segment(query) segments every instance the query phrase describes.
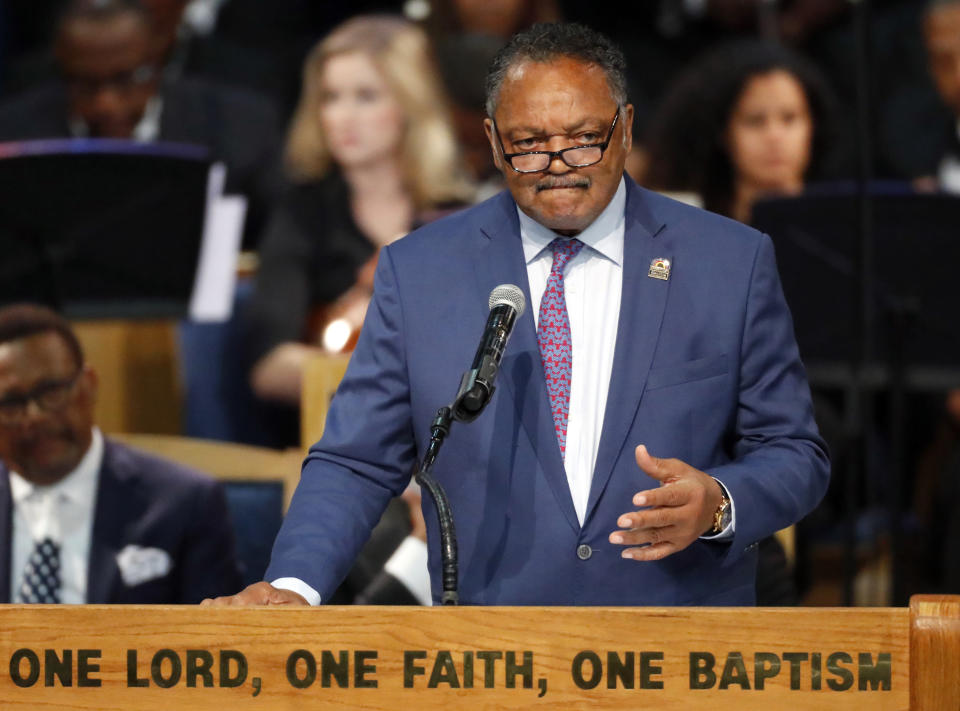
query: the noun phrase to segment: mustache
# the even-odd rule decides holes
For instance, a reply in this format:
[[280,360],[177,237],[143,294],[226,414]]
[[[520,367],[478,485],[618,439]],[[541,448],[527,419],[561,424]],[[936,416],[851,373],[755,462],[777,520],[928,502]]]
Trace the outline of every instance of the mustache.
[[548,176],[544,178],[536,184],[536,191],[539,192],[550,189],[559,188],[589,188],[591,184],[591,180],[587,177],[578,175],[574,176],[569,175],[565,176]]

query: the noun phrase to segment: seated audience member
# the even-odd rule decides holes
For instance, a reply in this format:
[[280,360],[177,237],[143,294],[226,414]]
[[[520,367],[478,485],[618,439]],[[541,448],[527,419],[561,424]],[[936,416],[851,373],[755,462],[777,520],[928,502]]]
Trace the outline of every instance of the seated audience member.
[[[932,183],[941,190],[960,195],[960,0],[930,0],[924,20],[924,34],[932,77],[943,104],[949,109],[952,120],[943,123],[941,132],[931,129],[942,140],[939,161]],[[925,521],[932,533],[931,550],[939,552],[939,566],[933,580],[943,592],[960,593],[960,497],[960,389],[952,389],[946,396],[941,425],[942,439],[951,441],[941,454],[937,482],[928,501],[936,513]],[[927,451],[933,453],[937,451],[936,440]]]
[[422,511],[419,487],[413,482],[402,495],[391,500],[377,525],[344,580],[330,598],[329,604],[422,605],[432,605],[427,561],[426,526]]
[[93,422],[98,377],[90,364],[85,364],[79,343],[66,320],[44,307],[16,304],[0,309],[0,561],[0,602],[193,604],[208,596],[232,592],[241,580],[234,549],[234,540],[223,489],[207,476],[106,439]]
[[[317,335],[331,315],[341,315],[358,329],[372,290],[372,273],[378,249],[448,208],[469,201],[473,192],[459,154],[439,76],[433,64],[426,35],[413,24],[392,16],[359,16],[341,25],[317,45],[306,61],[302,94],[286,144],[286,164],[296,183],[282,199],[262,241],[255,293],[248,314],[253,389],[263,399],[298,404],[303,364],[312,354],[322,352]],[[311,326],[311,310],[328,306],[326,314],[315,319],[321,327]]]
[[[297,73],[302,57],[309,45],[300,42],[300,33],[309,33],[313,29],[303,16],[309,14],[311,4],[287,0],[280,7],[277,0],[261,4],[286,27],[298,27],[300,32],[291,32],[285,37],[287,44],[281,48],[260,46],[258,42],[275,33],[265,27],[262,17],[249,5],[238,9],[257,30],[251,37],[232,38],[224,35],[219,28],[221,9],[234,10],[238,4],[235,0],[141,0],[154,20],[155,51],[163,66],[165,81],[176,81],[184,77],[202,78],[214,82],[248,89],[269,100],[274,107],[285,113],[295,97],[298,82]],[[303,45],[303,51],[292,52],[289,47]],[[291,87],[294,95],[292,99],[287,98]],[[319,36],[322,32],[314,32],[310,38]]]
[[487,69],[503,44],[500,38],[486,34],[470,33],[443,37],[436,42],[436,50],[445,88],[451,100],[453,121],[464,158],[473,179],[478,183],[475,200],[479,202],[492,196],[504,188],[502,177],[493,160],[483,125],[485,115],[485,101],[484,88]]
[[537,23],[560,21],[562,14],[558,0],[501,0],[497,2],[478,2],[474,0],[434,0],[430,5],[431,11],[426,21],[428,32],[436,43],[444,38],[468,34],[478,34],[498,38],[503,45],[512,35]]
[[127,139],[145,142],[166,141],[193,144],[208,147],[212,159],[227,166],[226,192],[246,195],[249,204],[246,234],[248,247],[277,190],[278,120],[270,103],[254,94],[198,80],[164,81],[158,55],[159,45],[150,14],[138,0],[73,0],[64,11],[56,34],[55,53],[63,81],[49,83],[15,97],[0,108],[0,141],[76,137]]
[[939,139],[939,162],[936,168],[935,185],[944,191],[960,194],[960,0],[931,0],[924,19],[924,35],[931,73],[938,93],[944,105],[949,109],[952,120],[943,122],[942,126],[930,126],[928,130]]
[[706,209],[749,223],[753,202],[762,196],[800,194],[809,178],[819,176],[829,159],[830,113],[833,98],[820,74],[799,55],[779,46],[753,42],[737,42],[713,50],[695,62],[679,80],[654,120],[649,141],[650,159],[644,182],[657,190],[696,193]]

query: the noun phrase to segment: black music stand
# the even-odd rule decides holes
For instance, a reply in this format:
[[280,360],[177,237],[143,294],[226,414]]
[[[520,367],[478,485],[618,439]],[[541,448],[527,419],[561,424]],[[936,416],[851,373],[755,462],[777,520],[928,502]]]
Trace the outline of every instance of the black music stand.
[[[960,387],[960,300],[956,295],[956,265],[960,259],[960,198],[938,194],[910,194],[901,187],[872,185],[871,190],[874,230],[873,241],[875,273],[869,276],[874,296],[862,315],[858,290],[861,282],[858,225],[860,203],[854,186],[841,186],[800,197],[761,201],[755,205],[753,225],[772,236],[786,298],[793,314],[796,336],[812,385],[845,390],[848,403],[867,401],[856,394],[886,392],[890,399],[890,480],[885,491],[876,492],[876,500],[885,502],[889,514],[894,604],[905,604],[900,528],[903,514],[903,483],[909,481],[904,446],[905,393]],[[848,508],[847,597],[852,598],[854,508]],[[864,444],[869,435],[857,426],[871,417],[871,413],[852,413],[847,419],[855,446]],[[858,318],[868,323],[872,343],[858,343]],[[850,481],[847,486],[847,507],[853,507],[862,482]],[[868,475],[863,485],[874,483]]]
[[209,164],[206,149],[188,145],[81,139],[0,144],[0,302],[29,301],[44,303],[72,318],[177,318],[186,316],[194,284],[204,225]]

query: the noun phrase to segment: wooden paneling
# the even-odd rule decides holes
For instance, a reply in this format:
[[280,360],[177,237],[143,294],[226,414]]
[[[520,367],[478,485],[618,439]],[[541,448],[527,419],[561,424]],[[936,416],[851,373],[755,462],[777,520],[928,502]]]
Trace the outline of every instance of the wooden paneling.
[[86,359],[95,369],[99,377],[99,393],[95,413],[97,424],[107,433],[126,432],[178,433],[181,429],[181,402],[175,321],[145,321],[106,320],[73,322],[73,326],[84,350]]
[[330,403],[349,363],[349,354],[340,355],[319,355],[307,361],[304,370],[301,403],[301,444],[306,449],[319,440],[322,436]]

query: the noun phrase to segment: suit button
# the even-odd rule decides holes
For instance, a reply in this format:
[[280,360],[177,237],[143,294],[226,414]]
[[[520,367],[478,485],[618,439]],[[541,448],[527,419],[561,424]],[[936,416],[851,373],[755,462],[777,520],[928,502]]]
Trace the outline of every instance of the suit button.
[[592,555],[592,549],[589,545],[585,544],[580,544],[577,549],[577,555],[579,559],[584,560],[589,559]]

